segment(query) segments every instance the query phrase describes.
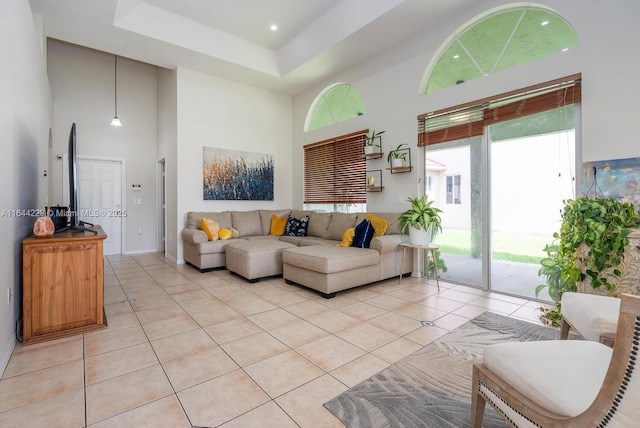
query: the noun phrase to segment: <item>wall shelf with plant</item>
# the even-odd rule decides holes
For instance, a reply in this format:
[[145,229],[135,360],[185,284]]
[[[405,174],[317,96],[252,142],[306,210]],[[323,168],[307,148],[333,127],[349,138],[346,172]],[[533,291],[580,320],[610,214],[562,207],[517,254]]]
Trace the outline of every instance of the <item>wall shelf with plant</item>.
[[392,174],[397,173],[404,173],[412,171],[411,158],[411,153],[409,147],[403,148],[407,144],[400,144],[393,150],[391,150],[387,156],[387,162],[389,163],[389,167],[385,169],[392,171],[391,172]]
[[373,130],[364,137],[364,154],[367,159],[377,159],[383,157],[381,135],[387,131],[381,131],[377,132]]

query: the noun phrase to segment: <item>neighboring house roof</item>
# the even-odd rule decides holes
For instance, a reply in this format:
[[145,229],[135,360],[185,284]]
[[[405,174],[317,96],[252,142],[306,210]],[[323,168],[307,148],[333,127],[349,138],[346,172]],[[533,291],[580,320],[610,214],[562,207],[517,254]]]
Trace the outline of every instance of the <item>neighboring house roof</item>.
[[442,171],[446,169],[446,165],[444,164],[429,158],[425,158],[425,170],[428,171]]

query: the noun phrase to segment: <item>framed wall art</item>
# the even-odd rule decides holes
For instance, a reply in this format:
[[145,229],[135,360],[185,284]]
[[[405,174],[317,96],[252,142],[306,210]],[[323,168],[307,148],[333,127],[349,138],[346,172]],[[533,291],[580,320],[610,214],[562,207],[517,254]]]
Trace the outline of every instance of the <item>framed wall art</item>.
[[636,210],[640,212],[640,158],[628,158],[626,159],[620,159],[601,161],[587,162],[583,163],[582,174],[582,179],[583,195],[590,197],[603,197],[631,203],[636,207]]
[[203,200],[274,200],[274,164],[272,155],[207,147],[203,147]]

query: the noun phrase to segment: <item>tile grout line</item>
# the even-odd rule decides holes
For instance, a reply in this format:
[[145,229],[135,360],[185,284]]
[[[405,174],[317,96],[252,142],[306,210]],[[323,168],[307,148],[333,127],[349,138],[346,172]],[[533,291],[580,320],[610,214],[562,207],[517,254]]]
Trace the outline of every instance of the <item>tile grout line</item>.
[[[294,348],[288,345],[273,335],[271,331],[265,329],[248,318],[249,316],[267,312],[277,309],[283,310],[300,320],[308,322],[303,318],[286,308],[295,305],[296,303],[287,304],[283,306],[281,303],[276,303],[264,298],[265,294],[256,293],[257,288],[248,287],[235,280],[229,281],[221,275],[216,275],[214,278],[218,279],[225,283],[222,287],[231,286],[250,294],[252,298],[257,298],[268,302],[276,308],[268,309],[245,315],[239,312],[243,319],[259,327],[260,331],[266,333],[272,338],[285,346],[287,349],[272,356],[279,355],[285,352],[292,351],[321,370],[321,374],[306,382],[273,398],[246,372],[245,367],[241,367],[213,337],[193,318],[192,313],[183,307],[184,300],[178,301],[174,295],[179,295],[191,291],[184,291],[179,293],[169,294],[163,285],[158,282],[158,273],[153,274],[156,269],[160,270],[168,267],[177,274],[183,277],[187,281],[196,285],[198,289],[193,291],[203,290],[208,294],[224,303],[228,307],[232,309],[234,308],[212,293],[208,288],[197,282],[183,271],[176,269],[168,263],[162,261],[144,266],[134,257],[129,258],[135,265],[135,270],[132,266],[131,270],[136,271],[139,269],[153,280],[153,285],[159,287],[164,291],[164,295],[171,297],[171,300],[187,314],[192,321],[197,325],[197,329],[205,333],[217,347],[221,349],[227,357],[231,359],[245,375],[252,379],[255,384],[265,393],[269,400],[262,404],[246,411],[239,415],[234,416],[231,421],[269,402],[273,402],[281,410],[299,427],[299,423],[275,400],[285,395],[326,375],[347,388],[349,387],[332,373],[339,368],[351,363],[359,358],[366,356],[371,356],[381,359],[388,366],[393,364],[377,356],[371,351],[364,349],[348,340],[342,338],[336,334],[350,327],[341,328],[339,331],[333,332],[319,325],[311,323],[310,324],[326,332],[328,336],[333,336],[346,342],[365,353],[362,356],[344,363],[330,371],[326,371],[300,353]],[[409,287],[414,287],[420,282],[399,288],[393,287],[392,283],[376,296],[370,296],[366,298],[359,296],[353,298],[354,302],[341,306],[330,306],[321,301],[310,296],[306,293],[298,293],[278,284],[273,285],[283,291],[290,292],[298,295],[305,300],[297,303],[307,302],[315,302],[322,305],[328,310],[344,313],[342,309],[351,305],[361,303],[370,304],[367,301],[378,296],[390,296],[391,294]],[[180,404],[180,408],[190,423],[190,418],[178,397],[178,393],[170,380],[166,370],[151,342],[150,338],[147,333],[142,324],[137,311],[131,306],[131,310],[144,334],[147,342],[151,348],[167,380],[171,386],[173,393],[150,401],[150,402],[138,405],[130,409],[116,413],[119,415],[161,399],[174,395]],[[524,308],[528,308],[532,301],[527,299],[522,299],[522,302],[515,303],[506,299],[495,299],[487,294],[485,295],[477,295],[477,299],[470,303],[458,302],[464,305],[457,309],[474,306],[485,311],[494,312],[483,306],[475,306],[476,300],[483,298],[500,302],[500,304],[510,304],[518,307],[504,316],[526,320],[524,321],[533,322],[529,319],[524,318],[514,315]],[[83,333],[82,338],[83,378],[84,410],[84,420],[85,426],[88,426],[88,402],[87,391],[88,387],[87,370],[87,356],[86,352],[87,338]],[[109,275],[113,275],[117,285],[125,296],[129,296],[128,292],[122,284],[119,275],[124,277],[127,273],[128,268],[125,266],[116,266],[116,270],[113,265],[109,262]],[[405,305],[418,304],[426,308],[441,311],[445,313],[441,318],[450,315],[455,315],[463,318],[467,317],[455,314],[450,310],[444,310],[436,308],[417,302],[423,300],[413,301],[401,298],[399,299],[405,301]],[[383,309],[386,313],[363,320],[357,317],[358,323],[355,325],[367,324],[375,326],[370,321],[383,315],[396,313],[397,309],[389,309],[373,305],[374,306]],[[375,348],[376,350],[391,343],[395,340],[403,338],[417,344],[421,347],[426,346],[405,337],[416,330],[401,335],[394,333],[395,339],[389,342]],[[181,335],[183,333],[177,333],[166,337]],[[104,419],[106,419],[116,416],[115,414]],[[459,286],[452,285],[451,289]],[[448,328],[443,328],[447,331],[452,330]],[[449,300],[458,301],[454,299],[447,299]],[[148,267],[152,271],[147,271]],[[474,292],[469,294],[476,295]],[[274,293],[279,292],[276,289]],[[120,270],[120,274],[116,273]],[[427,298],[432,295],[424,297]]]

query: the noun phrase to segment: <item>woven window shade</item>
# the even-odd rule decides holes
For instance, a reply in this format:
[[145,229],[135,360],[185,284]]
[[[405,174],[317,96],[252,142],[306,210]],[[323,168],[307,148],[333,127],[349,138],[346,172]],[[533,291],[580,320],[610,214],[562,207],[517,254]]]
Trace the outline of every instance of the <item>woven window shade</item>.
[[366,160],[363,154],[364,139],[367,134],[368,130],[358,131],[358,132],[311,144],[304,146],[304,204],[313,204],[366,203],[366,191],[365,187],[366,175]]
[[488,98],[483,99],[448,109],[418,116],[418,147],[448,142],[459,139],[482,135],[486,126],[581,102],[581,76],[578,74]]

